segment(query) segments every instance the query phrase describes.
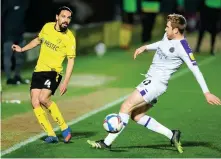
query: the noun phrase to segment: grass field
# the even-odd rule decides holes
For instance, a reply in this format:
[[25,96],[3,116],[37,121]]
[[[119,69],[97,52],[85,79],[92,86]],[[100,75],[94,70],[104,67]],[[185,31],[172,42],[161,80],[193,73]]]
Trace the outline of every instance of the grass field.
[[[78,104],[84,104],[88,98],[87,95],[91,95],[92,93],[106,91],[106,93],[100,94],[99,97],[95,96],[87,104],[91,105],[96,104],[101,104],[99,108],[109,103],[111,107],[75,122],[71,126],[73,133],[73,138],[71,143],[65,144],[61,141],[57,144],[50,145],[43,143],[44,136],[11,152],[11,150],[16,147],[8,146],[6,142],[13,141],[17,135],[24,137],[28,130],[17,131],[16,128],[12,133],[6,126],[2,131],[2,136],[7,138],[7,133],[10,133],[10,138],[6,139],[2,138],[2,153],[4,158],[67,158],[115,158],[119,157],[130,158],[156,158],[160,157],[175,158],[202,158],[221,157],[221,124],[220,120],[221,106],[211,106],[207,104],[200,88],[192,73],[188,71],[187,67],[183,65],[170,81],[167,92],[159,98],[159,103],[147,113],[169,128],[174,129],[180,129],[182,133],[181,139],[184,149],[184,154],[179,154],[174,147],[170,146],[168,139],[163,136],[150,131],[131,121],[128,126],[112,146],[112,151],[92,149],[86,142],[89,138],[95,140],[104,138],[106,133],[102,127],[104,116],[110,113],[118,112],[121,103],[120,100],[114,104],[112,102],[131,92],[144,78],[139,73],[145,73],[152,61],[153,53],[146,53],[139,56],[135,61],[132,59],[133,51],[124,51],[117,49],[111,49],[102,59],[92,55],[79,57],[77,59],[73,75],[87,75],[111,77],[113,79],[101,85],[90,87],[70,85],[68,93],[62,97],[57,94],[53,99],[63,104],[59,107],[66,107],[65,102],[74,98],[79,98]],[[5,87],[5,81],[3,78],[3,97],[10,97],[18,93],[22,93],[22,105],[1,103],[2,124],[9,122],[13,118],[24,115],[28,113],[32,113],[28,94],[29,86]],[[216,57],[212,57],[205,53],[196,56],[200,68],[204,75],[211,92],[221,97],[221,88],[220,84],[221,78],[221,57],[219,53]],[[23,74],[30,79],[33,68],[28,68]],[[41,133],[40,131],[33,131],[24,139],[28,140],[31,136],[35,136]],[[78,119],[77,110],[70,118],[73,120]],[[74,109],[78,106],[74,103],[67,103]],[[118,96],[114,95],[118,91],[125,90]],[[107,89],[116,89],[116,92],[107,91]],[[26,125],[31,126],[31,121],[26,121]],[[19,140],[17,147],[21,146],[21,140]],[[98,108],[90,110],[95,112]],[[98,103],[101,99],[104,103]],[[61,137],[58,130],[58,136]]]

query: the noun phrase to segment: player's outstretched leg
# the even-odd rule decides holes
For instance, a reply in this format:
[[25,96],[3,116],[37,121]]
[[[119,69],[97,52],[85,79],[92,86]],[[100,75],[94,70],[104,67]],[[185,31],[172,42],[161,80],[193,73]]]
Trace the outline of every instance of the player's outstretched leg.
[[121,117],[123,124],[123,128],[117,133],[109,133],[105,139],[104,140],[92,141],[88,140],[87,142],[94,148],[102,148],[100,149],[108,148],[110,149],[112,144],[118,136],[119,136],[126,126],[128,124],[131,112],[137,107],[141,107],[146,104],[146,103],[140,94],[139,91],[135,90],[124,102],[121,106],[120,112],[119,115]]
[[180,141],[181,133],[179,130],[172,130],[173,134],[173,135],[171,139],[171,143],[174,147],[175,145],[175,147],[178,151],[179,153],[183,153],[183,148]]
[[105,139],[100,140],[96,141],[92,141],[88,140],[87,143],[91,145],[93,149],[94,148],[105,149],[110,149],[111,147],[111,145],[114,141],[120,134],[124,129],[128,123],[129,119],[129,115],[125,113],[121,113],[120,111],[119,115],[121,118],[123,122],[123,128],[117,133],[109,133],[106,137]]
[[177,150],[181,153],[183,152],[182,147],[180,141],[180,136],[181,132],[178,130],[171,130],[164,126],[160,123],[158,122],[153,118],[147,115],[146,116],[146,111],[148,111],[152,106],[152,104],[148,104],[145,106],[141,107],[134,110],[131,115],[131,119],[135,121],[138,124],[143,126],[148,129],[163,135],[167,137],[171,142],[172,145],[176,147]]

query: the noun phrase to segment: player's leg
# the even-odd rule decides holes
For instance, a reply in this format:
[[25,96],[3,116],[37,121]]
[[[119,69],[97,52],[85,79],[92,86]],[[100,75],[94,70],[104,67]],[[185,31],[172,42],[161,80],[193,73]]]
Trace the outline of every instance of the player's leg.
[[208,23],[206,18],[208,17],[206,16],[205,12],[201,11],[200,14],[200,27],[198,32],[198,36],[197,43],[195,50],[196,53],[200,53],[200,49],[201,45],[205,32],[208,25],[207,23]]
[[11,57],[13,56],[13,52],[11,48],[11,47],[13,43],[13,41],[7,41],[5,42],[4,42],[3,46],[4,58],[3,56],[4,60],[4,69],[6,76],[7,80],[6,84],[16,84],[16,82],[12,79],[11,74],[11,68],[12,64]]
[[178,130],[171,130],[164,126],[158,122],[153,118],[145,114],[151,107],[152,109],[152,104],[148,104],[142,107],[138,108],[132,112],[131,117],[131,119],[148,129],[163,135],[167,137],[171,142],[171,144],[175,146],[180,153],[184,152],[180,142],[180,138],[181,132]]
[[47,115],[43,108],[42,108],[39,100],[39,96],[41,91],[41,89],[31,89],[31,101],[33,108],[35,114],[38,121],[42,127],[43,129],[47,134],[49,138],[48,139],[46,138],[48,140],[45,140],[46,142],[51,143],[58,142],[58,138],[57,138],[55,133],[47,117]]
[[46,85],[50,87],[50,89],[46,87],[48,89],[42,89],[41,93],[39,97],[40,103],[46,107],[51,115],[53,119],[59,126],[62,132],[62,136],[64,137],[64,141],[65,143],[70,141],[72,136],[71,135],[71,130],[66,123],[57,105],[54,101],[51,100],[51,95],[53,95],[58,86],[60,82],[61,78],[60,78],[59,82],[53,81],[49,81],[52,82],[47,84],[49,85]]
[[165,136],[170,139],[171,139],[173,135],[172,131],[167,128],[158,122],[153,118],[145,114],[147,110],[148,110],[153,106],[150,104],[148,104],[140,108],[138,108],[132,112],[131,119],[138,123],[139,124],[153,131],[161,134]]
[[[27,79],[23,79],[21,75],[21,71],[24,64],[25,58],[25,53],[15,53],[15,65],[16,63],[15,68],[15,73],[14,80],[15,80],[17,84],[28,84],[31,82]],[[23,47],[24,46],[24,42],[22,40],[24,39],[21,39],[19,43],[19,46]]]
[[105,139],[103,140],[96,141],[92,141],[88,140],[88,142],[92,147],[97,148],[110,148],[112,143],[113,143],[115,139],[119,136],[126,126],[128,124],[131,112],[135,109],[142,106],[146,105],[146,103],[142,97],[139,91],[137,90],[135,90],[124,102],[121,106],[120,110],[119,115],[121,118],[123,122],[123,127],[120,132],[116,133],[109,133]]
[[211,55],[215,55],[214,50],[216,37],[216,30],[212,32],[211,35],[211,46],[210,53]]
[[134,13],[128,13],[124,11],[122,11],[123,23],[121,24],[120,31],[120,38],[119,43],[120,41],[120,47],[123,49],[128,49],[130,44],[132,35],[133,23],[133,17]]

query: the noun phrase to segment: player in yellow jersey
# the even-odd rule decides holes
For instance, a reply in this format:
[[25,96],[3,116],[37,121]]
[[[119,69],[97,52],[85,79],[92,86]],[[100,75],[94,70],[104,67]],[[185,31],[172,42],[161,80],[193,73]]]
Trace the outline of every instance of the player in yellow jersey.
[[[67,88],[72,72],[74,64],[74,59],[76,55],[76,47],[75,38],[72,33],[68,28],[72,16],[72,12],[69,7],[64,6],[59,8],[56,16],[56,22],[50,22],[45,24],[42,29],[38,36],[25,46],[21,48],[20,46],[16,45],[12,45],[12,49],[17,52],[23,52],[31,49],[37,46],[37,45],[41,45],[40,54],[34,71],[32,77],[31,85],[30,89],[31,101],[35,114],[40,124],[48,136],[45,140],[45,142],[50,143],[55,143],[59,141],[47,117],[46,113],[42,107],[47,108],[52,117],[57,123],[60,126],[65,144],[71,140],[71,131],[67,124],[66,124],[62,115],[58,108],[57,104],[51,100],[51,95],[53,95],[60,83],[60,90],[60,95],[62,95],[66,92]],[[63,81],[61,84],[62,74],[62,64],[66,56],[67,58],[67,64],[66,73]]]

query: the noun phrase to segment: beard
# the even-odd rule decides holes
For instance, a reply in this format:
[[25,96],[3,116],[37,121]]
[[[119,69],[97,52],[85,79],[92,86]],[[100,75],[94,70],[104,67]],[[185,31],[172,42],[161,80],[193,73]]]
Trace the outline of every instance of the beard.
[[[68,23],[63,23],[60,25],[59,26],[61,32],[65,32],[66,31],[68,27]],[[64,24],[66,24],[66,26],[61,26]]]

